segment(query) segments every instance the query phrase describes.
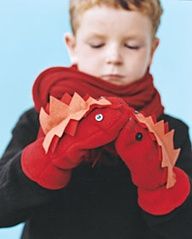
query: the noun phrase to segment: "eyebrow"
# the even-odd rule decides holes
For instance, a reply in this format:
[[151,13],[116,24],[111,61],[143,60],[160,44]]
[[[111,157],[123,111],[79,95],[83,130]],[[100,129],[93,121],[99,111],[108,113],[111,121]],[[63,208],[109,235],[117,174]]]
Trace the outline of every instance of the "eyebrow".
[[[97,38],[104,39],[107,37],[105,35],[97,32],[90,32],[88,36],[86,37],[91,38],[96,37]],[[142,40],[142,36],[141,35],[131,34],[132,35],[128,35],[122,38],[125,40],[133,40],[137,39],[138,40]]]
[[87,37],[90,38],[95,37],[104,39],[105,38],[107,37],[102,34],[94,32],[90,32]]

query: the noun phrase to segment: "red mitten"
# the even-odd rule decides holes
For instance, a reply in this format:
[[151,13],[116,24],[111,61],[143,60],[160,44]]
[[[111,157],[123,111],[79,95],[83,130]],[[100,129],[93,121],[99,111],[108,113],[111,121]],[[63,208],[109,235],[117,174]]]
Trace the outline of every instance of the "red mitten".
[[[95,149],[111,142],[115,139],[126,122],[128,117],[127,112],[127,104],[122,99],[110,97],[107,101],[111,104],[103,105],[99,105],[95,104],[91,106],[88,112],[78,121],[78,125],[76,127],[76,131],[74,135],[69,135],[70,129],[73,131],[70,122],[65,132],[59,137],[55,135],[59,127],[59,133],[65,121],[60,122],[59,125],[54,126],[44,137],[38,139],[33,143],[25,148],[23,152],[21,162],[24,173],[32,180],[44,187],[51,189],[58,189],[64,187],[70,180],[72,168],[77,167],[83,160],[88,159],[89,153],[91,149]],[[76,121],[72,120],[71,123],[73,125]],[[50,118],[49,120],[47,125],[50,125]],[[52,113],[55,112],[52,108]],[[61,107],[58,107],[61,111]],[[53,115],[50,117],[54,118]]]
[[170,212],[181,205],[185,200],[189,194],[190,190],[190,184],[188,176],[186,175],[184,171],[174,166],[179,153],[179,150],[174,149],[173,142],[173,131],[167,132],[166,125],[163,121],[156,123],[154,123],[151,117],[146,118],[141,114],[134,114],[129,120],[120,133],[115,143],[115,147],[118,154],[130,170],[133,183],[138,187],[138,202],[141,207],[142,208],[149,213],[156,215],[162,215]]

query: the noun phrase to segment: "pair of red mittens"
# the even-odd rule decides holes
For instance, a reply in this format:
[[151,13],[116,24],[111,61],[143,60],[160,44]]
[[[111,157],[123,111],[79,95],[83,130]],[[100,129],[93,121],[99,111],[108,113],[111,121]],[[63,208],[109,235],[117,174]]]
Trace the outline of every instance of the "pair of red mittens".
[[72,169],[80,164],[83,160],[89,160],[89,156],[90,150],[104,146],[115,141],[115,148],[117,153],[121,158],[130,170],[133,182],[138,187],[138,202],[141,208],[147,212],[156,215],[163,215],[172,211],[183,203],[189,194],[190,190],[190,184],[189,179],[184,171],[174,166],[178,155],[173,146],[173,139],[159,124],[155,125],[140,115],[136,116],[131,108],[121,99],[115,97],[107,98],[111,103],[103,107],[91,108],[79,122],[74,136],[66,133],[61,137],[55,136],[47,153],[43,145],[45,141],[46,135],[42,136],[23,150],[21,161],[23,171],[31,180],[48,189],[59,189],[65,187],[70,181]]

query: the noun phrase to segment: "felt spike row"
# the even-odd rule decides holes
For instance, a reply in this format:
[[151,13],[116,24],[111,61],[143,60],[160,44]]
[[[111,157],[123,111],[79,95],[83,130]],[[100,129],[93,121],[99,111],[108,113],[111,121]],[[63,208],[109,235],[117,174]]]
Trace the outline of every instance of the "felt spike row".
[[[89,110],[93,107],[104,107],[112,103],[106,99],[102,97],[97,100],[91,97],[86,97],[86,100],[82,98],[78,93],[74,93],[73,97],[66,93],[65,93],[61,100],[50,96],[49,108],[49,112],[47,114],[43,108],[41,108],[40,113],[40,124],[45,135],[45,139],[43,144],[46,154],[48,151],[54,136],[61,138],[65,131],[69,134],[74,136],[77,126],[77,124],[67,130],[67,128],[72,120],[72,122],[76,121],[76,123],[82,119]],[[75,131],[74,129],[75,126]]]
[[146,126],[149,131],[150,132],[154,135],[156,140],[162,151],[162,167],[167,167],[168,169],[168,175],[166,187],[167,189],[172,187],[174,186],[176,182],[176,178],[174,172],[173,173],[173,168],[179,155],[180,151],[180,149],[175,149],[173,143],[174,130],[168,131],[168,124],[163,121],[163,120],[156,123],[152,118],[151,116],[147,117],[140,113],[136,113],[138,114],[135,114],[137,120]]

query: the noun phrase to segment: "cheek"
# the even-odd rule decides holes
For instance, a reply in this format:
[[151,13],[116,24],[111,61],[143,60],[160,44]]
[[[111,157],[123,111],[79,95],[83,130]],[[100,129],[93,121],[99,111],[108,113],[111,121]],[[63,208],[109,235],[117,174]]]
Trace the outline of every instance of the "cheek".
[[143,49],[145,50],[141,50],[138,55],[137,58],[138,67],[143,67],[141,66],[146,67],[146,65],[148,65],[150,58],[150,51],[149,53],[148,49]]
[[140,51],[142,52],[138,53],[131,57],[131,59],[127,60],[127,64],[130,69],[136,76],[141,77],[144,75],[150,63],[150,54],[146,51]]
[[77,61],[78,69],[83,72],[89,74],[93,75],[94,76],[98,76],[99,68],[100,70],[98,58],[95,57],[91,54],[86,54],[79,56],[79,57]]
[[100,70],[100,66],[102,63],[102,58],[99,52],[91,50],[86,47],[83,48],[77,52],[77,63],[79,70],[80,70],[86,73],[91,74],[95,76],[97,76],[98,72],[99,68]]

